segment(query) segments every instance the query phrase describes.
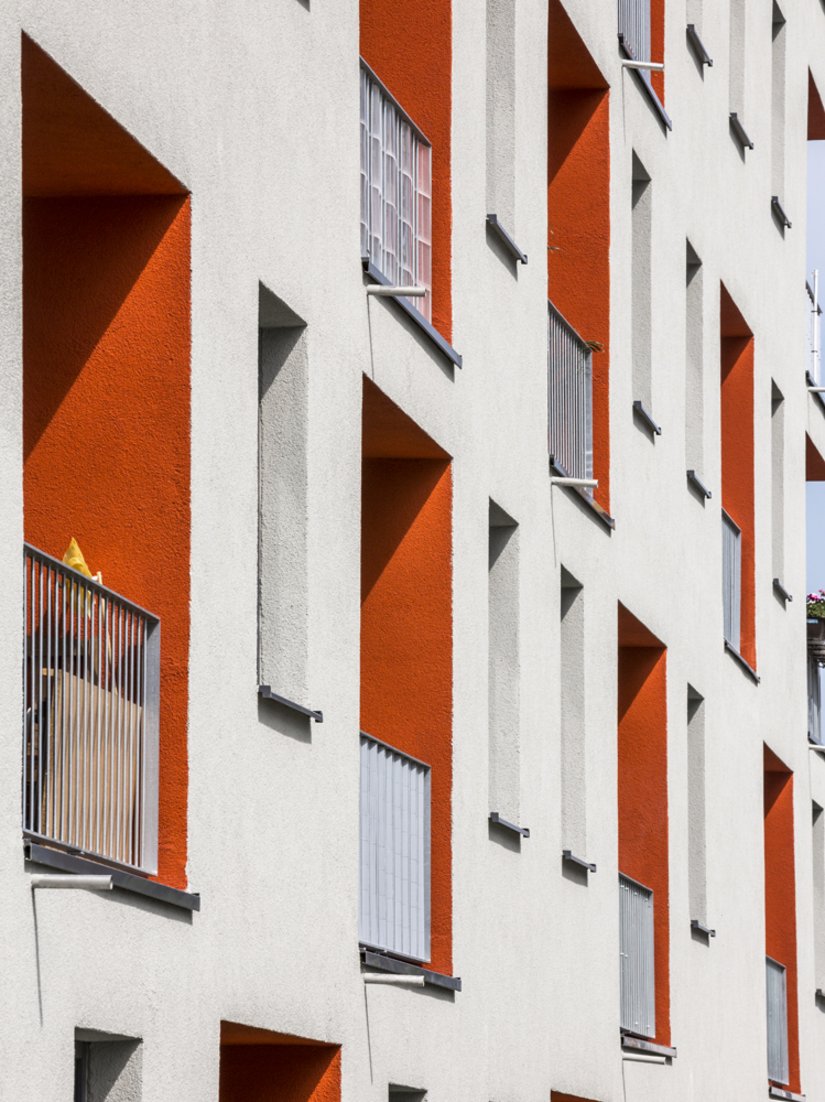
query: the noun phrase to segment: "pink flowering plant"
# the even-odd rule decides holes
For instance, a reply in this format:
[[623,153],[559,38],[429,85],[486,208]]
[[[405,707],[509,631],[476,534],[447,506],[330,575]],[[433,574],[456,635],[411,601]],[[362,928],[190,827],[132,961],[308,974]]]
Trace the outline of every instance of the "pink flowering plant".
[[807,594],[807,614],[808,618],[819,619],[825,619],[825,590],[821,589],[819,591]]

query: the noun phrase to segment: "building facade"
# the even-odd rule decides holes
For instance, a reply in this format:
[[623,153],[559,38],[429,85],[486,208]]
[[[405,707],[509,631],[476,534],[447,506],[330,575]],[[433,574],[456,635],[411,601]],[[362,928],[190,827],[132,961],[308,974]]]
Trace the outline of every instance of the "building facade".
[[0,596],[0,1099],[295,1102],[645,1102],[825,1098],[825,765],[819,707],[820,620],[806,621],[805,483],[825,481],[825,395],[820,394],[818,278],[807,262],[808,144],[825,139],[825,11],[819,0],[422,0],[76,3],[9,0],[0,19],[0,544],[7,570]]

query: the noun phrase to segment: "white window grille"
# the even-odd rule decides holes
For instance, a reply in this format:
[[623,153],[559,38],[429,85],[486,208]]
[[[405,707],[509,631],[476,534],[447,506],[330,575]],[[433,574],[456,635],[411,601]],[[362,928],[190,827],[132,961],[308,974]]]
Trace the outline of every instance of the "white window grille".
[[619,874],[620,915],[620,989],[621,1001],[620,1024],[622,1030],[647,1038],[655,1038],[655,974],[654,951],[654,908],[653,891],[629,877]]
[[592,414],[592,350],[553,305],[548,301],[548,445],[552,464],[562,475],[590,480],[593,474]]
[[808,736],[810,741],[818,745],[825,744],[822,726],[821,687],[821,668],[820,661],[816,656],[809,653],[807,660],[808,703]]
[[[618,0],[618,30],[624,51],[636,61],[651,61],[651,0]],[[643,74],[649,81],[649,74],[645,70]]]
[[160,624],[157,618],[110,590],[30,546],[24,544],[23,783],[23,829],[26,836],[56,847],[78,851],[150,875],[157,871],[158,746]]
[[768,1059],[768,1079],[780,1084],[787,1084],[789,1076],[788,1061],[787,985],[785,966],[766,956],[767,1037]]
[[430,956],[430,767],[362,733],[361,738],[360,822],[360,940],[362,944],[419,961],[428,961]]
[[740,648],[741,632],[741,530],[723,509],[722,516],[723,597],[724,638],[726,642],[738,652]]
[[432,321],[431,300],[432,268],[432,205],[431,146],[423,134],[363,61],[361,65],[361,251],[392,285],[425,287],[427,294],[410,302],[428,321]]

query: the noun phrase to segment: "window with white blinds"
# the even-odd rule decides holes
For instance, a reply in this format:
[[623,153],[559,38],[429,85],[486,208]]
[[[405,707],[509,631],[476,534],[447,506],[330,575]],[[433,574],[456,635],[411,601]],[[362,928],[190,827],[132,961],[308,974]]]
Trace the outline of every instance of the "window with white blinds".
[[431,300],[432,266],[432,208],[431,147],[428,141],[363,60],[361,66],[361,252],[393,285],[424,287],[428,294],[411,302],[428,321],[432,321]]
[[620,901],[620,1028],[628,1032],[650,1038],[655,1036],[654,902],[652,890],[621,873],[619,877]]
[[741,531],[729,515],[722,510],[722,523],[723,545],[722,549],[723,569],[723,621],[725,641],[739,652],[740,646],[741,618]]
[[768,1079],[786,1085],[789,1077],[788,1054],[787,993],[786,971],[785,966],[766,956],[767,1043],[768,1049]]
[[361,738],[360,801],[360,907],[359,938],[362,944],[419,961],[428,961],[430,957],[430,767],[362,733]]

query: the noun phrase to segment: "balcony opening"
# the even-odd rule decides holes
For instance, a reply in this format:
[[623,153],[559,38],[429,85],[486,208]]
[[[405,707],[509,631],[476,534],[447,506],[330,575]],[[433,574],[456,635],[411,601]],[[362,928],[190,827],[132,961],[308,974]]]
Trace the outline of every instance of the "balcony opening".
[[[400,193],[394,198],[400,215],[409,210],[409,219],[399,221],[403,240],[396,242],[399,259],[407,246],[403,237],[408,221],[431,221],[431,240],[419,239],[418,259],[409,253],[409,260],[420,265],[419,277],[425,279],[430,269],[432,294],[424,300],[427,319],[448,342],[452,337],[451,256],[452,213],[451,204],[452,52],[452,0],[431,0],[424,19],[416,5],[389,5],[380,0],[360,0],[360,51],[379,88],[383,86],[382,118],[375,118],[377,129],[388,126],[393,115],[407,120],[413,126],[394,131],[402,144],[400,149],[384,144],[384,177],[412,162],[411,146],[415,137],[421,138],[417,151],[418,180],[402,173],[399,177]],[[370,135],[367,149],[362,143],[362,159],[383,142]],[[417,198],[417,209],[413,211],[413,192]],[[415,298],[414,305],[417,310],[423,301]],[[394,274],[384,271],[383,275],[392,280]]]
[[755,604],[754,454],[754,342],[752,332],[727,290],[722,285],[720,301],[720,351],[722,518],[724,639],[727,646],[755,672],[756,667]]
[[548,266],[549,331],[548,352],[549,445],[553,464],[561,473],[599,480],[593,497],[609,513],[610,493],[609,380],[610,226],[609,87],[560,0],[551,0],[548,67]]
[[621,1029],[665,1046],[670,1046],[668,798],[667,759],[666,647],[662,642],[627,609],[619,605],[618,696],[618,846],[620,881],[620,931]]
[[[185,887],[187,800],[187,674],[189,639],[190,472],[190,202],[184,186],[38,46],[24,35],[22,46],[24,380],[23,385],[26,694],[25,707],[26,833],[152,875],[175,887]],[[60,563],[73,537],[98,584]]]
[[[414,800],[417,809],[415,845],[429,863],[429,883],[419,887],[422,869],[396,848],[394,838],[370,818],[366,790],[362,791],[361,940],[365,945],[415,959],[449,975],[451,967],[452,620],[452,500],[450,456],[372,383],[365,379],[363,401],[361,679],[362,784],[391,775],[404,780],[404,799]],[[416,942],[415,953],[380,912],[409,907],[409,923],[419,923],[421,916],[411,910],[429,895],[430,936]],[[389,893],[379,902],[370,894],[380,886],[367,862],[381,848],[398,863],[399,877],[384,885]],[[414,892],[397,901],[392,894],[402,879],[417,886]],[[375,746],[384,747],[376,751],[376,770],[366,769],[364,757]],[[372,922],[378,910],[379,936]]]
[[220,1032],[220,1073],[219,1102],[274,1102],[285,1099],[295,1102],[340,1102],[341,1088],[341,1046],[226,1021],[222,1021]]
[[768,1079],[773,1084],[798,1094],[801,1090],[798,1044],[796,898],[795,877],[793,774],[766,745],[764,751],[764,849],[766,948],[766,1008],[768,1063]]
[[825,667],[825,459],[816,448],[810,437],[806,435],[806,582],[808,697],[808,739],[818,745],[825,745],[825,733],[822,722],[823,674]]

